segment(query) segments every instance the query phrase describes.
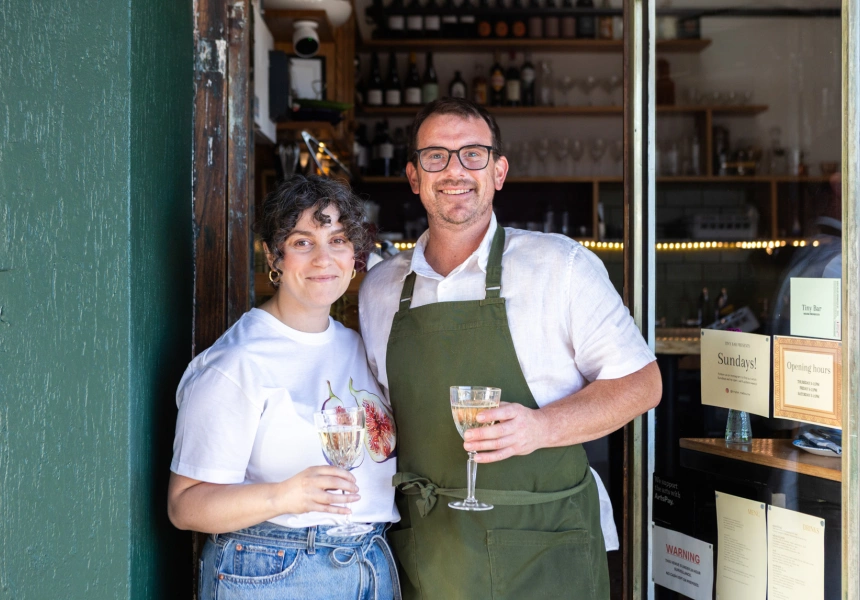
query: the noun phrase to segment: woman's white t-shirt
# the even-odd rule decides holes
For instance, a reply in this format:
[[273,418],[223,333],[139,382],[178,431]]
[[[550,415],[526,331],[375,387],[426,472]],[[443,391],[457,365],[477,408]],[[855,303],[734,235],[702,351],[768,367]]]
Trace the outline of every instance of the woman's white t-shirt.
[[[360,390],[371,394],[391,410],[367,364],[364,346],[358,334],[332,319],[323,333],[307,333],[294,330],[263,310],[252,309],[218,339],[216,343],[194,359],[184,373],[177,392],[178,414],[171,471],[193,479],[220,484],[246,484],[283,481],[311,466],[326,465],[312,415],[330,398],[329,384],[334,395],[346,406],[356,406]],[[396,472],[395,444],[391,444],[391,453],[386,460],[377,453],[377,463],[366,450],[362,464],[351,472],[356,478],[361,500],[350,504],[353,520],[359,522],[378,522],[399,521],[391,478]],[[304,527],[342,522],[344,518],[325,513],[313,512],[302,514],[283,514],[269,521],[287,527]],[[326,408],[332,408],[339,403],[334,399]]]

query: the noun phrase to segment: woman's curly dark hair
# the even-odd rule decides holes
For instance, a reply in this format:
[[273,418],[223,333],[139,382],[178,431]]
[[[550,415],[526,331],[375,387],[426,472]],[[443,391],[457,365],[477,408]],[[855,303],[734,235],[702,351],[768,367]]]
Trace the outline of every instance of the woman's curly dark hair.
[[281,246],[295,228],[298,220],[308,208],[314,208],[314,218],[320,225],[329,224],[330,218],[321,211],[333,204],[340,214],[340,223],[343,227],[346,236],[353,245],[355,256],[361,258],[372,246],[372,240],[363,225],[363,204],[346,183],[336,180],[318,176],[293,175],[281,183],[265,199],[255,226],[255,231],[267,246],[273,258],[273,264],[277,266],[283,257]]

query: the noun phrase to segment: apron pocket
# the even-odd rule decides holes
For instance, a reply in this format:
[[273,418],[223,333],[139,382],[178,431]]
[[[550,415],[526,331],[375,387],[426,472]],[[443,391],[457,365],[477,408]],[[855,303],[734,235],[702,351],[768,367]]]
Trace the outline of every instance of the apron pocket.
[[592,573],[592,559],[589,546],[591,537],[586,529],[557,532],[506,530],[491,530],[486,533],[490,564],[492,593],[493,600],[520,600],[524,598],[537,597],[549,599],[566,598],[590,599],[596,598]]
[[[405,591],[411,587],[415,590],[420,590],[417,562],[415,538],[413,529],[409,529],[393,530],[389,530],[387,534],[388,540],[392,550],[401,575],[401,585]],[[410,585],[405,585],[407,581],[402,581],[404,575],[407,578]]]

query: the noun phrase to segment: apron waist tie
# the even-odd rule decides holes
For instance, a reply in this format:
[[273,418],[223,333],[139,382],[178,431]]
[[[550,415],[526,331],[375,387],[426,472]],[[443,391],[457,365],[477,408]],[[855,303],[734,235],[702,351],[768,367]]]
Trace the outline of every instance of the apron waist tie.
[[[553,492],[532,492],[517,490],[494,490],[477,488],[475,493],[481,500],[495,505],[506,506],[520,506],[540,504],[556,501],[580,493],[593,481],[591,470],[587,469],[585,475],[579,484],[571,488]],[[415,502],[422,517],[426,517],[436,504],[438,495],[459,499],[465,499],[467,495],[467,488],[441,488],[428,479],[412,473],[398,472],[393,476],[392,484],[405,495],[419,495]]]

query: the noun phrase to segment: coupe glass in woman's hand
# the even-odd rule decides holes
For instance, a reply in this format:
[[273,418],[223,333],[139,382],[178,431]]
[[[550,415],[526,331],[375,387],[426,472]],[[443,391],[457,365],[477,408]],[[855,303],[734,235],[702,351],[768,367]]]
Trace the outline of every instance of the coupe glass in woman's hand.
[[[324,456],[330,465],[350,471],[361,464],[364,454],[364,437],[366,433],[366,418],[364,408],[358,407],[325,410],[314,414],[315,423],[320,439]],[[340,537],[358,536],[373,530],[370,525],[352,523],[347,515],[347,523],[327,530],[327,534]]]

